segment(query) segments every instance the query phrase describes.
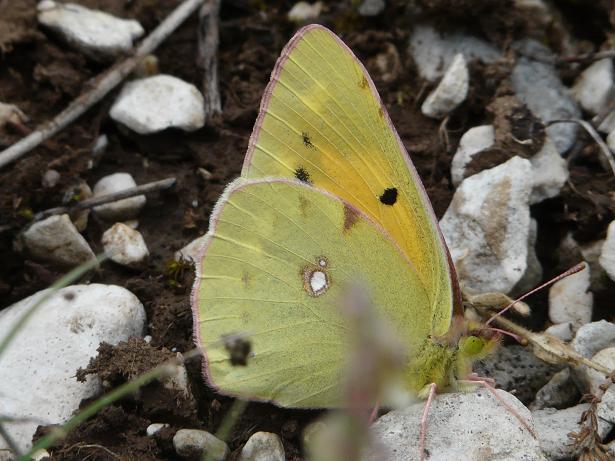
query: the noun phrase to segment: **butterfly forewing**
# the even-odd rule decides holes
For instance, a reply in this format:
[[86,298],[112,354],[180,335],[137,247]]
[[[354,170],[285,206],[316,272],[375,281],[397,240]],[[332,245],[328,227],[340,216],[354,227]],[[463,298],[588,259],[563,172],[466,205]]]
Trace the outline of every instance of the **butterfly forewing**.
[[421,283],[429,296],[423,308],[430,312],[430,333],[443,335],[450,325],[456,280],[448,261],[446,248],[435,217],[418,176],[365,69],[343,42],[327,29],[320,26],[308,26],[297,33],[284,50],[272,75],[251,140],[242,175],[247,178],[278,177],[294,178],[330,192],[355,206],[381,225],[407,256],[418,274]]

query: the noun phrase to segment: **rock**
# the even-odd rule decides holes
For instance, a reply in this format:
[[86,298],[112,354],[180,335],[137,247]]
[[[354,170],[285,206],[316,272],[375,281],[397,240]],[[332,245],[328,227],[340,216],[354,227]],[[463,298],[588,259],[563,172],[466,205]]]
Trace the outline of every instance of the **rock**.
[[294,5],[289,11],[287,15],[288,20],[292,22],[301,24],[309,22],[314,20],[318,18],[322,10],[323,4],[319,1],[312,4],[308,2],[304,1],[300,1]]
[[453,184],[457,186],[461,183],[465,176],[465,169],[475,154],[484,150],[492,146],[495,142],[495,135],[493,125],[484,125],[471,128],[465,132],[461,138],[456,152],[452,160],[451,171],[451,176]]
[[528,160],[516,156],[504,163],[465,179],[456,191],[450,205],[439,224],[447,242],[460,279],[467,290],[478,292],[497,292],[508,293],[522,277],[527,267],[528,241],[530,224],[529,205],[529,197],[532,185],[531,165]]
[[601,249],[601,253],[599,259],[599,263],[611,280],[615,281],[615,221],[612,221],[608,227],[607,233],[607,237],[603,244]]
[[545,408],[566,408],[578,402],[581,396],[571,377],[571,373],[569,368],[565,368],[552,376],[551,380],[539,389],[534,400],[529,408],[533,411]]
[[529,403],[534,399],[535,393],[547,383],[553,375],[563,367],[546,363],[539,359],[528,349],[519,345],[510,345],[498,348],[496,352],[485,359],[475,364],[474,371],[481,376],[490,377],[496,381],[497,387],[512,393],[523,402]]
[[267,432],[257,432],[251,436],[242,449],[238,461],[284,461],[286,460],[284,448],[281,440],[279,436],[275,434]]
[[615,130],[612,130],[608,135],[606,139],[606,142],[609,148],[612,152],[615,152]]
[[[588,367],[580,372],[584,377],[587,384],[589,392],[597,396],[603,394],[599,386],[611,384],[602,396],[597,406],[597,414],[599,418],[609,423],[609,430],[615,422],[615,388],[608,377],[603,373]],[[615,370],[615,347],[609,347],[601,350],[591,358],[593,361],[604,366],[612,371]]]
[[57,185],[61,177],[59,171],[52,169],[48,169],[43,175],[41,183],[43,188],[50,189]]
[[[539,443],[525,427],[490,393],[484,389],[480,389],[474,393],[437,394],[429,411],[427,426],[426,446],[430,461],[472,461],[480,459],[496,459],[504,461],[546,461],[540,449]],[[419,437],[422,413],[426,402],[419,402],[400,410],[394,410],[378,419],[371,427],[371,434],[376,444],[364,460],[419,461]],[[531,414],[514,396],[498,389],[497,394],[509,405],[532,427]]]
[[177,262],[183,259],[194,263],[198,261],[200,251],[205,243],[207,234],[199,237],[188,244],[181,249],[175,252],[174,258]]
[[173,445],[177,454],[183,457],[198,457],[204,459],[208,459],[212,461],[222,461],[226,459],[230,453],[230,451],[226,443],[216,437],[208,432],[202,430],[190,429],[180,429],[173,438]]
[[38,22],[56,33],[71,45],[80,50],[85,54],[95,59],[113,59],[119,55],[129,53],[133,48],[133,41],[144,34],[144,30],[138,21],[121,19],[101,11],[94,10],[72,3],[59,3],[49,0],[43,0],[38,5]]
[[[79,179],[77,182],[72,184],[64,190],[62,203],[66,205],[76,201],[81,201],[89,199],[93,196],[93,192],[87,183],[83,180]],[[84,232],[87,226],[91,209],[78,209],[70,212],[70,217],[73,223],[79,232]]]
[[146,435],[150,437],[154,436],[155,434],[164,428],[166,428],[170,427],[170,425],[165,423],[154,423],[149,425],[146,429]]
[[575,330],[591,321],[593,309],[593,294],[589,292],[590,284],[590,269],[587,264],[583,270],[575,274],[569,276],[553,284],[549,290],[549,318],[554,324],[570,322]]
[[359,5],[358,9],[359,15],[366,17],[371,17],[376,16],[382,13],[385,9],[386,5],[384,0],[363,0],[361,4]]
[[[59,424],[68,419],[78,408],[82,399],[93,397],[101,390],[97,379],[88,379],[84,384],[74,379],[77,368],[87,366],[91,357],[97,356],[97,349],[101,342],[116,344],[134,336],[142,336],[145,324],[145,311],[138,299],[129,291],[119,286],[95,284],[70,286],[60,290],[42,305],[18,334],[0,359],[2,374],[0,381],[0,394],[2,398],[2,415],[25,420],[18,422],[5,422],[4,426],[23,451],[30,449],[32,437],[38,425]],[[48,290],[43,290],[5,309],[0,312],[0,337],[5,337],[17,320],[46,294]],[[7,446],[0,438],[0,451]]]
[[[511,74],[511,80],[513,88],[518,98],[527,105],[530,110],[544,122],[559,119],[579,118],[581,114],[579,109],[571,98],[553,66],[541,61],[534,61],[525,56],[530,55],[551,55],[550,51],[535,41],[528,40],[517,44],[517,48],[523,48],[526,55],[519,58]],[[576,124],[556,124],[546,129],[547,135],[551,138],[560,154],[564,153],[571,148],[576,139],[577,129]]]
[[203,127],[205,122],[204,100],[202,95],[195,86],[170,75],[158,75],[136,80],[126,83],[111,109],[110,114],[112,119],[143,135],[158,132],[166,129],[173,128],[189,131],[194,131]]
[[67,214],[55,215],[33,224],[23,233],[22,238],[23,244],[33,258],[48,261],[63,267],[74,267],[90,261],[95,260],[95,255],[89,245],[71,221]]
[[568,342],[572,340],[574,336],[573,326],[572,322],[561,323],[552,325],[545,330],[545,334],[546,333],[559,339],[563,341]]
[[418,68],[420,76],[430,82],[434,82],[441,78],[444,72],[450,65],[455,55],[462,53],[467,61],[479,60],[486,63],[492,63],[501,57],[500,51],[489,43],[472,36],[458,33],[442,35],[429,25],[417,25],[414,29],[410,38],[409,45],[410,52]]
[[[142,195],[132,197],[128,198],[98,206],[94,208],[94,212],[102,219],[108,221],[121,221],[135,218],[146,204],[146,197]],[[101,178],[96,184],[93,189],[94,197],[97,197],[114,193],[136,187],[137,185],[132,176],[128,173],[117,173]]]
[[103,233],[102,242],[105,253],[111,260],[121,265],[137,269],[143,267],[149,257],[149,252],[141,233],[122,223],[117,223]]
[[613,111],[609,113],[609,114],[598,127],[598,130],[603,133],[610,133],[615,130],[615,111]]
[[528,242],[527,265],[526,269],[521,279],[517,283],[511,291],[511,293],[521,296],[535,287],[541,282],[543,274],[543,268],[536,254],[537,228],[537,221],[531,217],[528,238]]
[[[569,176],[566,160],[560,156],[552,140],[546,137],[541,150],[530,158],[532,166],[532,192],[530,196],[530,204],[535,204],[558,195]],[[457,186],[465,177],[466,167],[475,155],[484,150],[489,148],[495,144],[494,125],[484,125],[472,128],[463,135],[452,161],[451,170],[452,183]]]
[[168,375],[161,379],[163,386],[168,389],[179,393],[186,399],[193,401],[193,395],[190,391],[187,371],[184,365],[180,363],[181,364],[174,365],[174,369],[173,373]]
[[[543,452],[550,460],[554,461],[576,459],[579,454],[579,450],[572,444],[572,440],[567,435],[572,432],[580,432],[581,428],[579,423],[582,413],[589,408],[589,404],[581,404],[570,408],[559,410],[552,408],[548,408],[532,412],[532,416],[535,428],[538,434]],[[611,426],[603,422],[599,424],[599,434],[603,437],[607,435]]]
[[469,74],[466,62],[462,53],[456,54],[439,84],[427,97],[421,107],[422,114],[432,118],[440,119],[445,117],[462,103],[466,99],[469,86]]
[[28,121],[28,117],[15,105],[0,102],[0,129],[8,123],[15,124],[22,124]]
[[615,324],[601,319],[600,321],[589,323],[579,328],[571,344],[572,348],[583,357],[590,358],[595,355],[598,351],[615,345]]
[[571,90],[572,95],[583,109],[593,115],[596,115],[602,111],[609,101],[615,91],[615,85],[613,73],[613,64],[611,59],[603,59],[593,63],[583,71],[575,83]]
[[530,204],[535,204],[558,195],[569,177],[569,173],[566,160],[561,157],[552,140],[547,136],[540,151],[531,157],[533,185],[532,192],[530,196]]

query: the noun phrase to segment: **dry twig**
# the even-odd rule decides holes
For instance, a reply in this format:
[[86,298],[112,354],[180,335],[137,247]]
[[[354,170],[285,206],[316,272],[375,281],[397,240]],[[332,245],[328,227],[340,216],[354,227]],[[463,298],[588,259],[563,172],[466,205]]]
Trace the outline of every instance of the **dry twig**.
[[145,184],[113,193],[87,199],[72,205],[52,208],[38,213],[33,217],[33,223],[53,215],[68,213],[78,210],[89,209],[100,205],[147,193],[166,189],[172,187],[176,184],[176,178],[168,178],[161,180]]
[[143,40],[133,55],[115,65],[85,85],[89,90],[82,94],[76,99],[63,111],[52,120],[31,133],[27,136],[0,153],[0,168],[20,158],[37,146],[63,129],[82,115],[90,108],[101,100],[131,73],[141,59],[150,54],[196,10],[205,0],[185,0]]
[[197,64],[204,69],[203,82],[202,86],[205,102],[205,114],[206,120],[210,120],[211,116],[222,114],[219,86],[217,53],[219,44],[219,12],[221,0],[208,0],[201,8],[199,12],[198,49]]

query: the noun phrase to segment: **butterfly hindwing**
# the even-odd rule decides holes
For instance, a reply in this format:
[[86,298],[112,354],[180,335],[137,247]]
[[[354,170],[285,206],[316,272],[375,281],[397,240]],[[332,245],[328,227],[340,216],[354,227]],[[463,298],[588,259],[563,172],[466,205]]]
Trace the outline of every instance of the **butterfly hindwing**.
[[343,42],[325,27],[314,25],[301,29],[285,48],[272,74],[251,139],[242,174],[245,178],[281,177],[297,179],[325,190],[350,203],[385,228],[415,267],[421,283],[429,297],[424,308],[430,312],[430,333],[443,335],[449,328],[453,304],[457,302],[455,277],[449,264],[446,248],[428,199],[418,177],[366,70]]
[[[395,328],[410,350],[419,349],[430,333],[429,311],[422,308],[428,300],[426,291],[406,257],[380,226],[344,200],[295,180],[266,179],[262,180],[239,179],[228,187],[212,215],[210,229],[201,260],[194,292],[195,332],[206,355],[206,372],[211,384],[225,393],[253,399],[268,400],[290,407],[335,407],[341,404],[341,382],[349,340],[348,322],[340,311],[346,288],[356,283],[365,288],[379,312]],[[251,355],[245,365],[232,364],[224,339],[238,335],[250,342]]]

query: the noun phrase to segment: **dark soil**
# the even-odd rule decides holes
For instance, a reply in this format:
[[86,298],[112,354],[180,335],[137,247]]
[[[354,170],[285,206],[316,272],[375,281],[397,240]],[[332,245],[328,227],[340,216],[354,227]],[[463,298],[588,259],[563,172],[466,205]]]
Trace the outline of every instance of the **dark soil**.
[[[189,292],[193,279],[192,267],[173,267],[173,252],[207,231],[209,214],[225,185],[238,176],[261,97],[279,52],[296,28],[284,16],[294,2],[224,1],[221,13],[219,61],[223,115],[195,133],[168,131],[148,138],[125,134],[107,117],[115,92],[75,123],[0,173],[0,309],[46,287],[65,271],[30,259],[13,245],[16,237],[35,213],[64,203],[75,194],[66,193],[83,181],[91,185],[106,174],[129,171],[139,184],[172,176],[178,180],[175,189],[151,195],[139,218],[139,227],[152,255],[148,266],[141,271],[130,271],[108,262],[84,281],[121,285],[132,291],[146,307],[151,342],[130,341],[116,347],[101,345],[99,357],[77,375],[96,374],[111,388],[158,364],[174,354],[193,348]],[[509,95],[506,79],[514,58],[489,66],[472,63],[472,90],[466,103],[442,123],[424,117],[418,108],[431,87],[419,78],[407,49],[408,34],[417,17],[434,17],[442,28],[472,26],[475,32],[506,48],[515,39],[526,36],[544,38],[559,52],[558,29],[532,29],[531,23],[508,13],[513,2],[493,0],[446,0],[388,1],[386,13],[374,18],[362,18],[355,13],[354,1],[327,2],[319,21],[336,31],[360,57],[374,79],[394,123],[421,176],[438,217],[445,212],[454,191],[450,181],[450,162],[461,135],[470,127],[487,123],[496,123],[497,145],[477,158],[475,168],[489,167],[513,155],[528,156],[537,151],[544,139],[543,127],[524,106]],[[176,460],[171,441],[176,429],[191,427],[215,431],[230,407],[231,400],[217,395],[204,385],[198,362],[187,365],[194,403],[158,384],[152,384],[87,421],[52,450],[52,460]],[[31,118],[25,126],[7,125],[0,133],[0,149],[58,113],[87,86],[87,81],[107,67],[90,61],[38,27],[35,14],[37,0],[0,1],[0,101],[16,104]],[[615,218],[615,178],[599,161],[598,148],[582,135],[570,161],[571,180],[561,196],[533,207],[532,214],[539,221],[538,253],[548,278],[563,269],[556,252],[560,239],[569,231],[583,243],[604,238],[607,224]],[[300,430],[320,412],[284,410],[267,404],[249,404],[228,441],[234,457],[251,434],[262,430],[282,434],[288,460],[301,459]],[[160,70],[201,87],[202,71],[195,65],[197,20],[195,15],[157,50]],[[78,0],[80,4],[139,20],[148,32],[180,2],[177,0]],[[585,27],[575,24],[573,31],[595,49],[612,29],[602,8],[605,0],[591,7],[607,19],[589,21]],[[108,225],[91,216],[84,236],[96,252],[101,252],[100,237]],[[528,301],[536,310],[531,324],[540,330],[546,326],[546,291]],[[612,282],[610,294],[597,296],[596,317],[611,319]],[[568,25],[583,9],[580,2],[569,1],[562,10],[563,22]],[[110,143],[104,155],[93,159],[91,152],[97,137],[104,132]],[[62,175],[54,188],[43,187],[42,174],[52,168]],[[145,428],[156,421],[172,425],[153,438],[145,436]],[[532,139],[531,148],[511,141],[511,133],[517,139]],[[561,70],[570,80],[581,70],[575,67]],[[196,171],[201,167],[213,174],[205,181]],[[459,12],[472,11],[469,19]]]

